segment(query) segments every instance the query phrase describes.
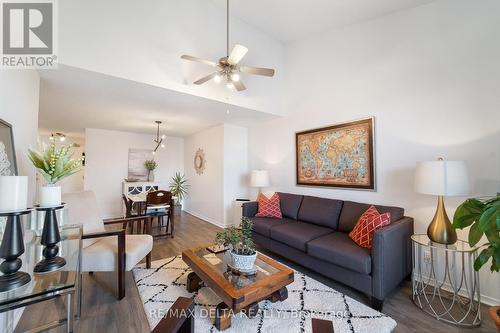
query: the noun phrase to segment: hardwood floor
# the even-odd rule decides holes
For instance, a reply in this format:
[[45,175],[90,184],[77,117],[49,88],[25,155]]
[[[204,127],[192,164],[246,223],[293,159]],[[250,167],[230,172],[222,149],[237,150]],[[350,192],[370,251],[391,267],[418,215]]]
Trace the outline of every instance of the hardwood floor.
[[[114,273],[95,273],[91,276],[85,273],[83,280],[82,318],[75,323],[76,332],[108,332],[146,332],[150,331],[139,294],[134,282],[132,272],[127,272],[126,298],[120,301],[116,301],[116,278]],[[440,322],[425,314],[415,307],[410,299],[411,293],[411,283],[406,281],[386,299],[382,312],[390,316],[397,321],[397,326],[394,332],[431,332],[435,333],[448,332],[454,333],[467,331],[476,333],[483,332],[495,332],[494,326],[487,314],[487,306],[482,305],[482,314],[483,322],[481,327],[471,330],[456,327]],[[155,240],[152,259],[156,260],[180,254],[182,249],[211,242],[220,228],[183,212],[179,219],[176,215],[175,237]],[[36,326],[65,315],[65,307],[62,301],[57,300],[31,306],[26,309],[15,332],[23,332],[31,327]],[[368,305],[367,297],[347,287],[337,283],[270,253],[263,252],[335,289],[348,295]],[[65,332],[65,326],[49,331],[52,332]]]

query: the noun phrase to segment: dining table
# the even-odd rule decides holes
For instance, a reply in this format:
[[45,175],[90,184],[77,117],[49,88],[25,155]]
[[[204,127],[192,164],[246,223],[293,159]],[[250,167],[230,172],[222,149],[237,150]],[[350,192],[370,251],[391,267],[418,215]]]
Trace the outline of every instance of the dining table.
[[[147,195],[150,192],[141,192],[136,194],[127,194],[126,197],[131,201],[133,208],[134,206],[139,215],[144,215],[146,211]],[[170,210],[169,216],[171,225],[171,229],[173,233],[174,218],[174,214],[173,209],[176,198],[177,197],[173,196],[172,197],[170,204],[165,207]],[[163,236],[170,235],[172,234],[165,234],[153,235],[153,237],[158,237]]]

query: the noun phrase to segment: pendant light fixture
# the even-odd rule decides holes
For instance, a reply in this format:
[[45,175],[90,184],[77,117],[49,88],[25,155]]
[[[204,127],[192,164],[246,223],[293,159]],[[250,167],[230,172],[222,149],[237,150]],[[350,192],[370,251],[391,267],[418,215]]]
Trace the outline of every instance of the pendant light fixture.
[[155,122],[157,125],[157,130],[156,137],[154,140],[155,145],[156,145],[153,151],[152,152],[153,156],[155,154],[159,147],[164,148],[165,148],[165,144],[163,142],[166,136],[164,134],[160,136],[160,124],[163,122],[159,121],[155,121]]

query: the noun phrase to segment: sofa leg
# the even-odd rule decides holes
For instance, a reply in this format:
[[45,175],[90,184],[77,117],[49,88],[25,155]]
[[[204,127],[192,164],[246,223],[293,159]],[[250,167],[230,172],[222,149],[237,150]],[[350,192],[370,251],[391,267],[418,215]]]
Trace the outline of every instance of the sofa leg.
[[146,259],[146,268],[149,269],[151,268],[151,252],[147,254]]
[[382,311],[383,304],[384,300],[380,300],[374,297],[371,297],[371,307],[376,310],[378,311]]

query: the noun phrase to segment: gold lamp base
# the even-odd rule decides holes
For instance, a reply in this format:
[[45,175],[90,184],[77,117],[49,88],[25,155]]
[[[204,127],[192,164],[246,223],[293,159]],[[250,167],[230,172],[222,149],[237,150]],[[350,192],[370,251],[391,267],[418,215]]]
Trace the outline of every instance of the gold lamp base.
[[448,217],[445,209],[443,196],[438,196],[438,203],[436,212],[432,221],[428,227],[427,234],[431,241],[443,244],[454,244],[457,240],[457,236],[456,232],[451,223]]

